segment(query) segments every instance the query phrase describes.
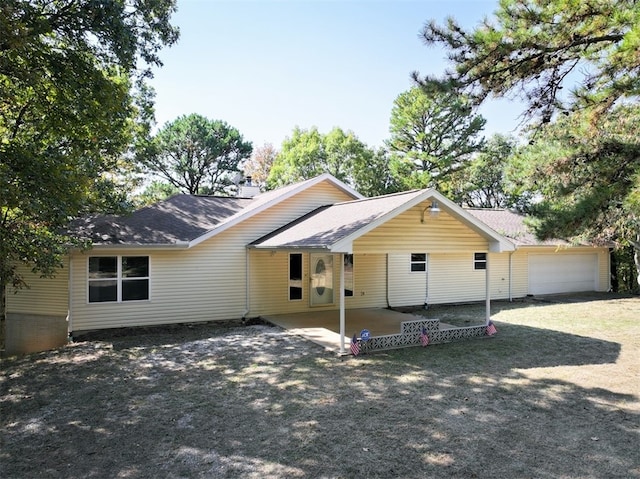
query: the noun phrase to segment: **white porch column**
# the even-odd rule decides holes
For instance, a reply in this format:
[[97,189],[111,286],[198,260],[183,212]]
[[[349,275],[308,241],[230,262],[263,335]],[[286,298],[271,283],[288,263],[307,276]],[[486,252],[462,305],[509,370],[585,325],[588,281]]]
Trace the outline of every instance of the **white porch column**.
[[486,258],[485,281],[486,308],[485,317],[485,321],[487,325],[491,319],[490,304],[490,268],[489,253],[487,252]]
[[340,326],[340,353],[344,355],[345,351],[345,294],[345,282],[344,253],[340,253],[340,267],[339,298]]

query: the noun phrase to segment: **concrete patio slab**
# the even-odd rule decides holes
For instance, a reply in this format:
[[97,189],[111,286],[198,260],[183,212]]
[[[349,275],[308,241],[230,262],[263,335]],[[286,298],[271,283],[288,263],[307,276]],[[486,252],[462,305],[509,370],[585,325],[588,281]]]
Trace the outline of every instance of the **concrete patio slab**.
[[[340,326],[339,311],[313,311],[309,312],[262,316],[263,320],[285,329],[288,333],[300,336],[322,346],[329,351],[340,352]],[[425,319],[421,316],[385,309],[378,308],[351,309],[345,312],[345,346],[348,351],[350,338],[355,334],[359,336],[363,329],[368,329],[372,336],[380,336],[399,333],[401,329],[401,322],[406,321]]]

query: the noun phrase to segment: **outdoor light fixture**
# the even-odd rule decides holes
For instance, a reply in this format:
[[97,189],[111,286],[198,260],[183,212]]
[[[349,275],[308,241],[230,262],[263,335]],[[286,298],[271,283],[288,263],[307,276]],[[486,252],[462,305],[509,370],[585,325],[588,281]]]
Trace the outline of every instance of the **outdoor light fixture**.
[[440,209],[437,200],[433,200],[431,204],[430,211],[430,215],[433,217],[437,217],[439,214],[441,210]]
[[424,214],[427,209],[431,210],[430,211],[430,216],[434,219],[438,217],[438,216],[441,211],[437,200],[432,200],[431,205],[424,208],[421,212],[421,223],[424,223]]

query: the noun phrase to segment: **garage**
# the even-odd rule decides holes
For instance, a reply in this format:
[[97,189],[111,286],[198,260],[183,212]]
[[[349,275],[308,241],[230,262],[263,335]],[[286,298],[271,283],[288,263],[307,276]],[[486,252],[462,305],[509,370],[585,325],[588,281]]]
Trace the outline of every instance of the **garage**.
[[589,291],[593,291],[597,289],[598,266],[596,254],[558,254],[535,254],[529,255],[529,294],[550,294]]

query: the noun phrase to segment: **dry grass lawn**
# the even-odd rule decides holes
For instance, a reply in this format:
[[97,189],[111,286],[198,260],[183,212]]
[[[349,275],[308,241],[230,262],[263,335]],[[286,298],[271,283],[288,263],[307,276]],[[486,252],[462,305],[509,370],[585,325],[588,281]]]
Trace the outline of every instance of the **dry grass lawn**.
[[[106,333],[52,352],[2,360],[0,382],[0,476],[4,478],[361,478],[640,478],[640,299],[592,295],[585,300],[493,304],[493,317],[500,333],[494,338],[377,353],[366,356],[338,358],[305,341],[268,326],[197,325],[122,333]],[[483,306],[435,307],[424,314],[463,324],[483,315]]]

